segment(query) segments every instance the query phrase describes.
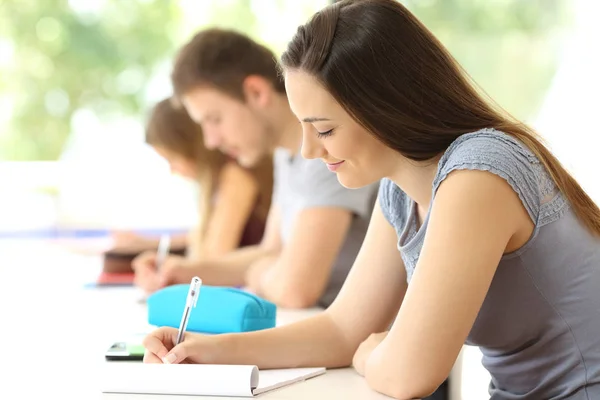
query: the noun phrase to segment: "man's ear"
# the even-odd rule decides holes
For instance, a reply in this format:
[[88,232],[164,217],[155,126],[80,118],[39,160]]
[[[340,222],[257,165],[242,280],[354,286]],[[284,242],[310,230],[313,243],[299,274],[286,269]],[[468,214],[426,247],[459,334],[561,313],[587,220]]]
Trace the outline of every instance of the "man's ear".
[[244,80],[242,84],[245,98],[247,103],[251,106],[259,108],[265,108],[271,100],[273,89],[272,84],[266,79],[257,75],[249,75]]

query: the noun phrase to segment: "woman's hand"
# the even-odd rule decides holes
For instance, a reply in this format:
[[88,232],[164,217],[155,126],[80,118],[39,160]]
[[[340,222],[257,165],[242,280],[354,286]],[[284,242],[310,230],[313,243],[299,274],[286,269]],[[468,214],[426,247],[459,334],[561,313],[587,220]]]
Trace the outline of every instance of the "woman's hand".
[[216,343],[218,339],[216,336],[209,336],[192,333],[185,333],[184,339],[179,345],[175,346],[178,333],[177,329],[169,327],[162,327],[149,334],[144,340],[143,344],[146,350],[144,357],[144,363],[156,363],[175,364],[186,363],[190,364],[211,363],[215,363],[216,359],[216,353],[220,346]]
[[134,284],[142,289],[147,295],[152,293],[161,288],[159,274],[156,265],[156,252],[152,251],[147,251],[134,258],[132,262],[132,267],[135,273],[134,280]]
[[134,284],[142,289],[148,294],[155,292],[161,288],[172,284],[188,282],[194,276],[194,272],[190,267],[189,262],[186,258],[179,256],[171,255],[166,258],[162,266],[157,269],[156,262],[156,252],[152,251],[148,251],[139,255],[133,260],[132,265],[135,272]]
[[360,344],[357,350],[354,355],[352,364],[354,368],[360,375],[364,376],[366,363],[369,357],[375,348],[384,340],[388,333],[387,330],[386,332],[376,333],[372,334],[365,340]]

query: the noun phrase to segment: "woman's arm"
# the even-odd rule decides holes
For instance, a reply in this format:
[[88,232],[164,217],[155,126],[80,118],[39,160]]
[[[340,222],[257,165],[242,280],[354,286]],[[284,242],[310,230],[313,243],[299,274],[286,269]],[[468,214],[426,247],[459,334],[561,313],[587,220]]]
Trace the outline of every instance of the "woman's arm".
[[491,173],[465,170],[452,172],[440,186],[433,204],[424,243],[416,269],[399,312],[389,333],[372,352],[366,363],[365,376],[370,386],[376,390],[398,399],[420,398],[430,395],[448,376],[482,305],[500,260],[505,251],[526,241],[532,233],[533,225],[519,198],[506,181]]
[[[337,299],[327,310],[314,317],[292,324],[267,330],[248,333],[217,335],[213,337],[194,336],[173,349],[177,363],[186,358],[194,362],[228,363],[235,364],[254,364],[262,368],[306,367],[311,366],[340,367],[349,366],[358,345],[373,332],[384,330],[388,327],[399,308],[406,289],[406,276],[401,258],[396,246],[396,233],[384,218],[377,203],[367,233],[355,263]],[[147,357],[147,362],[158,362],[167,352],[167,347],[160,343],[168,343],[164,329],[146,338],[145,344],[152,355]]]
[[[131,253],[157,249],[160,241],[160,237],[139,234],[132,231],[116,231],[111,234],[113,243],[112,248],[109,250],[116,252]],[[171,235],[170,245],[171,249],[178,249],[185,248],[188,242],[188,233]]]
[[203,257],[217,257],[235,250],[238,246],[245,227],[252,212],[258,195],[258,186],[256,181],[250,173],[234,163],[226,163],[219,175],[217,186],[217,195],[218,199],[212,208],[202,241]]

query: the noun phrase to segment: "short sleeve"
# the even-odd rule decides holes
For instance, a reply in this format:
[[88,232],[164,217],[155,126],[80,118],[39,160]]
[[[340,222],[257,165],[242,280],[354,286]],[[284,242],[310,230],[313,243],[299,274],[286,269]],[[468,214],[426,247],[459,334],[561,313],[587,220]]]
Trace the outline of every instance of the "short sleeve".
[[517,194],[533,222],[537,225],[540,212],[540,190],[538,178],[536,171],[539,171],[539,160],[530,150],[514,138],[501,132],[493,130],[486,130],[464,135],[455,141],[446,152],[440,161],[433,187],[434,195],[443,180],[454,170],[480,170],[490,172],[506,180]]
[[366,219],[370,218],[375,199],[377,193],[378,183],[372,184],[361,188],[353,189],[345,188],[338,180],[336,174],[329,171],[323,162],[319,160],[310,160],[304,164],[303,174],[305,178],[306,191],[302,203],[303,208],[320,207],[335,207],[347,209],[354,214]]

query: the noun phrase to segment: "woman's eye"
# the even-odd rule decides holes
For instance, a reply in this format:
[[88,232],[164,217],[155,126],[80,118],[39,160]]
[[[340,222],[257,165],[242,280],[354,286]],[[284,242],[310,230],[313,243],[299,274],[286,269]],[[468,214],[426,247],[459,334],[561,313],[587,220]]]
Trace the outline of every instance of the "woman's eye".
[[330,129],[330,130],[322,132],[318,131],[317,130],[317,135],[319,138],[323,138],[328,136],[332,134],[333,130],[334,129]]

